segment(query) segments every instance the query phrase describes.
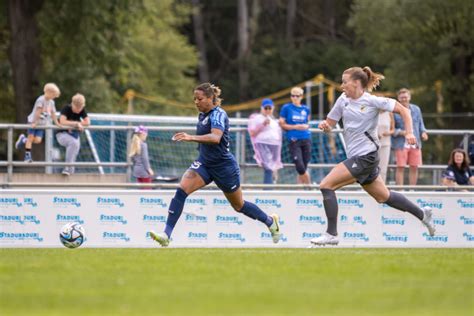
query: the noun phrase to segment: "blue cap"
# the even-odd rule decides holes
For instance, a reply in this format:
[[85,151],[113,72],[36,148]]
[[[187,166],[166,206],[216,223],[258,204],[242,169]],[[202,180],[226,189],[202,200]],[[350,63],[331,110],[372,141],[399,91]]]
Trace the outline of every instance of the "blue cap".
[[262,100],[261,107],[269,106],[274,107],[274,104],[272,100],[268,98]]

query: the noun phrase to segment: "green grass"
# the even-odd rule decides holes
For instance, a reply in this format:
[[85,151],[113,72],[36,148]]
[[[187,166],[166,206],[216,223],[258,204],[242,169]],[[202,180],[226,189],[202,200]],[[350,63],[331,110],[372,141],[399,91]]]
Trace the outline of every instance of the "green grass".
[[250,315],[427,315],[474,315],[474,249],[346,249],[342,248],[302,249],[87,249],[0,249],[0,312],[1,316],[14,315]]

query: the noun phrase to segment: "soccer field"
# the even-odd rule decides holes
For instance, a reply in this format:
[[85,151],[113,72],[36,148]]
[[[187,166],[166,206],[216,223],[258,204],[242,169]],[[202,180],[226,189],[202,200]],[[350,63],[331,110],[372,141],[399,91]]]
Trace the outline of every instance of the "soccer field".
[[474,249],[357,249],[349,248],[285,249],[86,249],[0,249],[0,315],[242,315],[474,315]]

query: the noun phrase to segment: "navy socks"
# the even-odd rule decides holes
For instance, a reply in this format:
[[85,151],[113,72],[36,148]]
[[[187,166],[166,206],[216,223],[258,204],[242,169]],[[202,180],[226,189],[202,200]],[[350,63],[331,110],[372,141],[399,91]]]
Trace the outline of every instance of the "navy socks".
[[328,221],[327,233],[337,237],[337,229],[338,205],[336,196],[334,190],[328,189],[321,189],[323,197],[323,202],[325,211]]
[[242,209],[238,211],[249,217],[253,219],[255,219],[261,222],[266,224],[269,228],[273,223],[273,218],[269,216],[260,209],[259,207],[252,203],[245,200]]
[[165,229],[165,232],[169,238],[173,230],[182,213],[184,207],[185,201],[188,195],[180,188],[178,188],[173,199],[171,201],[168,213],[168,216]]

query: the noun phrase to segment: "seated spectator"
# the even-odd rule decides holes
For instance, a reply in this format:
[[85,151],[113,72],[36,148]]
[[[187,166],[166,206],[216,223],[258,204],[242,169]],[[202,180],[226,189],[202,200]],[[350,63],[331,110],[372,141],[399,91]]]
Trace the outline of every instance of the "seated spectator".
[[[90,121],[85,108],[85,97],[81,94],[77,94],[72,97],[72,102],[64,107],[61,111],[59,121],[62,126],[66,127],[70,127],[73,129],[65,130],[59,130],[56,136],[58,143],[62,146],[66,148],[66,162],[71,163],[75,162],[80,149],[80,133],[84,130],[84,126],[90,125]],[[63,169],[62,174],[69,176],[69,175],[74,173],[75,168],[71,166],[68,166]]]
[[469,164],[469,159],[465,151],[461,149],[457,148],[451,152],[449,161],[447,169],[444,171],[443,176],[442,183],[447,186],[468,185],[474,185],[474,177],[470,169]]
[[258,165],[264,169],[264,184],[273,184],[277,178],[277,170],[282,168],[281,157],[282,135],[282,131],[277,120],[273,116],[274,105],[272,99],[263,99],[260,113],[252,114],[249,119],[248,128],[255,154],[254,157]]

